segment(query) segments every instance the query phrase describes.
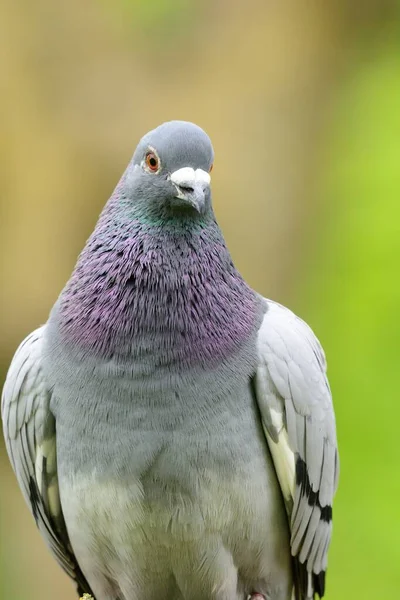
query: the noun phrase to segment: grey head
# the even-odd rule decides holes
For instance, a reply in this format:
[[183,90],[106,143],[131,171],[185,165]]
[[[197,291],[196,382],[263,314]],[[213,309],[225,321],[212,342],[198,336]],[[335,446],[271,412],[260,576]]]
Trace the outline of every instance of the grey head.
[[170,121],[163,124],[148,133],[140,140],[127,171],[124,182],[124,195],[130,199],[138,212],[145,213],[149,216],[169,218],[178,217],[190,217],[195,218],[206,214],[211,208],[210,173],[213,164],[214,154],[210,139],[202,129],[193,123],[182,121]]

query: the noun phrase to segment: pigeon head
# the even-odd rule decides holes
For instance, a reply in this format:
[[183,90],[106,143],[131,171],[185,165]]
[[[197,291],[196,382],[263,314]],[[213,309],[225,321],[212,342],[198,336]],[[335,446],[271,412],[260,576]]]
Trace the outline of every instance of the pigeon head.
[[140,141],[127,171],[124,184],[126,197],[130,198],[138,212],[154,218],[198,218],[206,214],[211,209],[210,176],[214,155],[211,141],[205,132],[195,124],[182,121],[169,121],[146,134]]

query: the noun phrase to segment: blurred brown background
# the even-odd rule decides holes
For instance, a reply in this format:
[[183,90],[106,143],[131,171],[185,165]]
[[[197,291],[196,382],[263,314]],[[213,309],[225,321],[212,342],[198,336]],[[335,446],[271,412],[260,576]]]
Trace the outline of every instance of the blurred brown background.
[[[149,129],[170,118],[193,120],[210,133],[216,153],[213,183],[214,207],[238,267],[252,285],[264,294],[290,306],[309,321],[326,348],[336,406],[343,474],[335,508],[334,541],[330,556],[327,597],[332,600],[397,598],[400,581],[400,524],[398,516],[400,477],[398,376],[400,281],[400,4],[395,0],[268,1],[212,0],[107,0],[99,1],[3,0],[0,6],[0,235],[1,257],[0,364],[1,384],[16,346],[28,332],[44,322],[102,208],[127,163],[140,137]],[[47,551],[24,504],[0,442],[0,600],[67,600],[75,597],[71,586]]]

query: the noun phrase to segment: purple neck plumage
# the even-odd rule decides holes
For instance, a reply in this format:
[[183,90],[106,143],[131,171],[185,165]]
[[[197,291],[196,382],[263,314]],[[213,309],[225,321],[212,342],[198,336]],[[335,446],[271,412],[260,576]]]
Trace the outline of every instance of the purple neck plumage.
[[174,226],[150,222],[138,215],[134,216],[124,206],[124,199],[117,188],[104,210],[96,228],[80,256],[76,267],[60,299],[57,319],[59,331],[64,341],[75,344],[84,350],[107,359],[142,358],[155,366],[173,364],[206,366],[228,358],[254,333],[259,311],[259,302],[254,292],[247,286],[234,266],[218,226],[211,214],[206,221],[191,227],[181,224]]

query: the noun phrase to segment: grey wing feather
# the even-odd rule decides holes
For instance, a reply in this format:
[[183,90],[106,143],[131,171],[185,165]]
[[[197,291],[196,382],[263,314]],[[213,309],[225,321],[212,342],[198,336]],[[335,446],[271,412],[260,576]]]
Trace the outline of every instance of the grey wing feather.
[[70,545],[61,508],[58,485],[56,453],[56,431],[55,420],[50,410],[51,393],[46,384],[41,364],[41,356],[45,325],[32,333],[21,344],[15,354],[8,372],[2,395],[1,409],[6,446],[10,460],[25,499],[34,517],[38,527],[47,544],[61,566],[70,577],[76,581],[79,594],[92,593],[78,565]]
[[297,563],[295,570],[298,574],[296,588],[296,599],[313,598],[316,592],[323,597],[327,556],[332,528],[332,500],[337,487],[339,470],[335,420],[330,390],[326,375],[326,362],[322,348],[310,328],[290,311],[282,306],[268,300],[267,309],[258,336],[259,361],[255,379],[255,389],[264,429],[288,513],[291,531],[291,548],[294,559]]

